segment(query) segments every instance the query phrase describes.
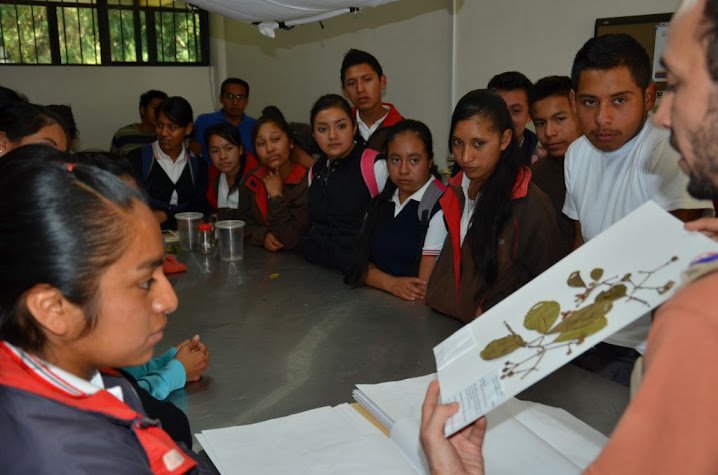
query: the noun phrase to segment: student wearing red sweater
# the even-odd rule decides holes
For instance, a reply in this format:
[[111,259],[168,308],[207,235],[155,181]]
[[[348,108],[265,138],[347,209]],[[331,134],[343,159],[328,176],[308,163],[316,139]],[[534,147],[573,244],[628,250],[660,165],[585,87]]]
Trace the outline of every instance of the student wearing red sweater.
[[354,107],[352,111],[356,120],[358,133],[367,143],[368,147],[378,151],[382,151],[386,137],[387,128],[402,120],[402,116],[392,104],[382,102],[382,92],[386,89],[387,79],[378,60],[369,53],[355,49],[350,49],[346,54],[342,63],[341,72],[342,91],[345,97],[351,101]]
[[294,147],[287,122],[277,108],[268,108],[256,123],[251,135],[254,146],[261,165],[250,171],[239,188],[239,216],[245,223],[244,238],[252,245],[261,246],[270,251],[289,250],[299,246],[301,236],[309,229],[309,217],[307,207],[307,169],[291,160],[290,155]]
[[[152,357],[154,346],[161,340],[168,316],[177,308],[177,298],[163,271],[164,252],[159,225],[138,189],[98,167],[72,162],[70,155],[34,144],[16,149],[0,161],[0,200],[7,208],[0,215],[0,228],[5,239],[0,243],[0,436],[3,442],[0,463],[6,473],[39,473],[168,474],[205,473],[182,444],[174,442],[155,420],[148,418],[136,391],[116,372],[105,368],[142,365]],[[18,226],[25,219],[29,225]]]

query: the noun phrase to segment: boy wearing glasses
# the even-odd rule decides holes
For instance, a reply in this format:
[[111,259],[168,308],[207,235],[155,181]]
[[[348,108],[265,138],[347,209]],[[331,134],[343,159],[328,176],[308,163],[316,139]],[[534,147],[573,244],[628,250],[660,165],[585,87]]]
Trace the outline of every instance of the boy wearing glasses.
[[249,84],[244,80],[237,78],[228,78],[221,84],[220,101],[223,107],[218,111],[199,115],[194,123],[194,131],[190,144],[190,148],[195,154],[199,154],[210,164],[209,155],[206,147],[204,134],[206,129],[214,125],[224,122],[229,123],[238,128],[244,146],[244,150],[254,154],[254,148],[251,138],[251,131],[257,119],[247,116],[244,112],[248,102]]

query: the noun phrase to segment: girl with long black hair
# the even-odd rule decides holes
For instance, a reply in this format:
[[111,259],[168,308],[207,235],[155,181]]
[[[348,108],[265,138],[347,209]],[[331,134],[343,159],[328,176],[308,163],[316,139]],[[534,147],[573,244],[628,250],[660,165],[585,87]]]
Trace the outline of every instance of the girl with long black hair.
[[402,120],[387,130],[383,153],[387,163],[389,178],[384,189],[368,206],[359,240],[357,256],[345,277],[345,282],[350,285],[365,284],[388,292],[405,300],[422,300],[425,295],[426,284],[446,236],[446,230],[438,201],[446,188],[433,175],[433,142],[430,130],[421,122],[413,120]]
[[218,220],[233,219],[238,219],[239,193],[239,186],[245,174],[250,170],[257,166],[256,161],[245,153],[244,146],[238,129],[230,124],[220,123],[205,130],[205,142],[211,162],[207,195],[207,201],[212,208],[217,210]]
[[450,183],[450,187],[440,201],[448,231],[448,235],[427,287],[427,304],[433,308],[467,323],[509,295],[561,258],[560,237],[550,199],[530,182],[531,170],[522,165],[521,152],[515,140],[510,114],[502,98],[489,90],[475,90],[466,94],[458,103],[452,116],[449,148],[463,170]]
[[300,243],[301,237],[309,228],[309,218],[307,208],[307,192],[306,169],[292,161],[290,157],[294,146],[287,122],[277,107],[267,107],[254,126],[251,134],[257,157],[262,164],[248,172],[239,189],[239,219],[245,220],[244,237],[248,243],[257,246],[262,246],[269,251],[290,250],[296,248]]

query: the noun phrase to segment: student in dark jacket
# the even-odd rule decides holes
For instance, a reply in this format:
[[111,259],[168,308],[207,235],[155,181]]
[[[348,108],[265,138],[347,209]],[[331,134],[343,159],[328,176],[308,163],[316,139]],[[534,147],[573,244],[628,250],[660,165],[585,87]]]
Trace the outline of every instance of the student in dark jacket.
[[563,250],[565,255],[569,254],[575,246],[575,222],[562,213],[566,192],[564,165],[564,158],[569,145],[582,135],[579,123],[570,101],[571,81],[570,77],[550,76],[538,81],[530,91],[531,113],[540,143],[546,151],[546,155],[531,165],[532,180],[552,201],[563,243]]
[[93,473],[114,474],[165,473],[169,474],[206,473],[182,443],[175,443],[156,421],[149,419],[130,384],[115,372],[99,368],[135,366],[149,361],[167,323],[167,315],[176,309],[177,299],[162,270],[164,252],[159,227],[141,193],[128,183],[99,168],[67,160],[69,155],[41,146],[17,148],[0,161],[0,200],[7,208],[0,216],[0,229],[5,238],[0,243],[0,438],[3,442],[0,458],[4,473]]
[[251,245],[262,246],[269,251],[290,250],[299,245],[301,237],[309,228],[309,219],[307,207],[307,192],[306,169],[290,159],[291,151],[294,145],[290,137],[289,126],[277,108],[271,108],[256,122],[251,134],[255,150],[261,164],[247,175],[239,189],[239,218],[245,221],[244,237]]
[[446,233],[439,201],[445,189],[444,185],[432,175],[433,163],[433,143],[430,130],[421,121],[403,120],[389,128],[383,152],[387,162],[389,178],[383,191],[369,203],[360,236],[357,256],[345,277],[345,282],[350,285],[365,284],[385,291],[406,300],[423,300],[428,280],[445,239]]
[[303,239],[303,251],[307,261],[345,272],[356,252],[357,240],[367,205],[383,188],[388,175],[385,160],[377,159],[377,152],[367,148],[362,141],[355,141],[356,123],[350,107],[345,99],[335,94],[329,94],[319,98],[311,110],[311,121],[314,137],[321,151],[321,155],[309,173],[308,207],[312,224],[310,230]]
[[531,159],[538,144],[538,139],[535,133],[525,127],[532,119],[529,104],[529,92],[533,85],[531,81],[523,74],[517,71],[510,71],[496,75],[489,81],[487,88],[496,93],[505,101],[510,113],[514,129],[516,141],[523,155],[522,164],[531,166]]
[[427,302],[432,308],[468,323],[505,298],[556,262],[561,256],[561,241],[552,205],[548,197],[530,182],[531,170],[523,164],[523,157],[514,138],[511,117],[504,101],[495,93],[485,90],[476,90],[468,93],[458,103],[452,116],[449,146],[463,171],[451,180],[451,185],[440,201],[448,231],[448,235],[427,287]]
[[206,213],[210,210],[205,196],[208,182],[207,165],[183,145],[185,140],[193,131],[193,113],[190,105],[183,97],[170,97],[161,103],[156,110],[157,141],[134,150],[128,154],[128,160],[134,165],[137,181],[149,196],[149,204],[162,229],[176,229],[175,214],[182,212],[194,211]]
[[230,124],[222,123],[208,128],[205,132],[205,142],[212,165],[209,166],[215,173],[211,172],[206,196],[210,207],[217,211],[218,220],[239,219],[238,207],[239,203],[239,189],[244,176],[258,165],[253,156],[245,153],[239,130]]

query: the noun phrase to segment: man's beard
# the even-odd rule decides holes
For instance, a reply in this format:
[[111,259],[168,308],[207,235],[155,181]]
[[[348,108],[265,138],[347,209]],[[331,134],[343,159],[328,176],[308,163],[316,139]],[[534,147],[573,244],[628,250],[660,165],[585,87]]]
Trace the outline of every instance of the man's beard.
[[709,107],[702,122],[702,126],[689,134],[690,141],[694,159],[694,166],[688,169],[689,178],[688,191],[694,198],[702,199],[718,200],[718,92],[712,92]]
[[707,176],[694,173],[692,169],[689,175],[689,183],[687,189],[691,196],[698,199],[718,200],[718,188]]

